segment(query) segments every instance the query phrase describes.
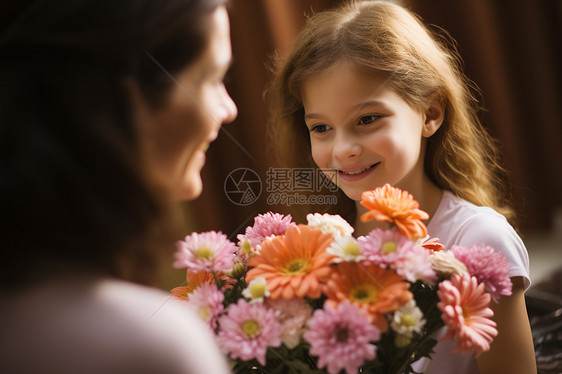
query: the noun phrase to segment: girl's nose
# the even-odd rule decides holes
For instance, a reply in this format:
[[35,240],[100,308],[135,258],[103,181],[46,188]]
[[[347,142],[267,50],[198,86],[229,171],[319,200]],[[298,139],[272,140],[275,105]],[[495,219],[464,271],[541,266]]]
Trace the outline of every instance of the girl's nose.
[[334,158],[341,161],[356,157],[360,155],[362,150],[362,146],[360,142],[360,139],[353,135],[343,132],[336,135],[334,140],[333,149],[333,154]]

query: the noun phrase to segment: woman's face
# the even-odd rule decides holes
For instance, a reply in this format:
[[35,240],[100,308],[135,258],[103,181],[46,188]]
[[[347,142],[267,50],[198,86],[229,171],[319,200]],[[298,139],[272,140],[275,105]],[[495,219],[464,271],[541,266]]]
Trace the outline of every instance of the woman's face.
[[359,72],[343,62],[337,64],[327,71],[311,78],[304,82],[302,93],[306,124],[310,132],[312,156],[319,168],[331,170],[336,183],[349,198],[359,201],[363,191],[370,190],[388,183],[407,190],[415,195],[421,188],[424,177],[423,163],[424,153],[424,138],[432,135],[441,122],[434,121],[425,114],[410,107],[387,83],[383,78]]
[[201,56],[177,75],[166,102],[156,109],[146,109],[143,114],[143,122],[146,129],[149,153],[159,176],[170,189],[174,200],[189,200],[198,197],[203,189],[200,172],[205,162],[205,153],[211,142],[215,140],[222,124],[233,121],[237,115],[237,109],[222,82],[231,62],[231,51],[229,23],[228,15],[225,6],[220,6],[210,15],[209,42]]

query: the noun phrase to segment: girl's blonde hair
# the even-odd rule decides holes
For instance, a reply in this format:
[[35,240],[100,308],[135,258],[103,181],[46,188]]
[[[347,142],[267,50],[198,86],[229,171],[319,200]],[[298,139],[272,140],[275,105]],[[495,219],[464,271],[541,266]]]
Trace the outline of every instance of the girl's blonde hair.
[[[509,205],[504,189],[505,173],[497,161],[497,151],[494,143],[483,127],[478,117],[478,102],[473,92],[479,92],[461,71],[461,61],[454,43],[448,48],[449,37],[431,33],[413,13],[398,5],[380,1],[350,2],[339,8],[316,14],[309,18],[288,56],[278,69],[266,95],[271,106],[272,116],[271,133],[281,167],[315,167],[311,155],[309,134],[304,122],[304,111],[301,96],[302,85],[309,77],[322,72],[343,59],[362,72],[381,74],[386,78],[388,84],[413,108],[424,111],[428,109],[432,100],[437,97],[445,106],[445,119],[439,130],[428,139],[424,164],[425,172],[435,184],[479,206],[490,206],[511,220],[515,214]],[[336,211],[349,219],[355,219],[355,204],[340,191]]]

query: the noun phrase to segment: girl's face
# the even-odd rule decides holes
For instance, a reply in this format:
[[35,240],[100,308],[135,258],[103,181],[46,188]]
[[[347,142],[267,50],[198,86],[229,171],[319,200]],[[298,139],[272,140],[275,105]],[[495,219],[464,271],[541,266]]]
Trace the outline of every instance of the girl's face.
[[231,47],[228,15],[225,7],[221,6],[214,11],[210,18],[210,26],[209,43],[200,57],[176,76],[176,81],[165,104],[157,109],[147,109],[144,114],[144,121],[150,156],[161,178],[170,189],[174,198],[180,200],[188,200],[198,197],[203,189],[200,173],[205,161],[205,153],[210,143],[215,140],[222,124],[233,121],[237,114],[237,109],[225,88],[223,80],[231,61]]
[[363,191],[370,190],[387,183],[406,190],[416,196],[416,191],[421,191],[424,178],[423,164],[425,145],[423,138],[430,136],[436,131],[441,122],[436,122],[421,112],[410,107],[387,83],[386,79],[379,76],[364,73],[354,69],[348,63],[340,62],[328,70],[305,81],[302,91],[303,104],[305,111],[305,121],[310,133],[312,157],[319,168],[334,170],[327,173],[344,192],[347,196],[356,201],[360,200]]

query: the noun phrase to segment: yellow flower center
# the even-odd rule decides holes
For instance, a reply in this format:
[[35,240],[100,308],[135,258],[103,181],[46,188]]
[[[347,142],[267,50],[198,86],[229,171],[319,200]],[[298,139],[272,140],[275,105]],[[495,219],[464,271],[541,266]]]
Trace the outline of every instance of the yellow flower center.
[[378,292],[376,288],[371,285],[366,284],[357,286],[351,290],[350,296],[352,300],[361,303],[370,303],[377,300]]
[[200,308],[199,312],[199,316],[205,321],[207,321],[211,315],[209,306],[204,306]]
[[259,326],[259,325],[256,321],[252,320],[246,320],[242,325],[242,330],[246,335],[247,337],[252,338],[256,336],[259,332],[260,331]]
[[210,249],[206,247],[201,247],[196,251],[195,255],[197,259],[201,259],[210,260],[213,255],[213,251]]
[[250,241],[246,240],[245,241],[241,243],[240,247],[241,249],[241,253],[247,256],[250,256],[254,254],[254,252],[251,244]]
[[267,289],[266,284],[260,283],[254,283],[250,288],[250,293],[253,299],[261,298],[265,296],[265,293]]
[[285,273],[292,275],[302,274],[307,272],[309,267],[309,266],[308,262],[304,259],[293,259],[287,263],[285,269]]
[[387,254],[395,252],[397,248],[397,243],[393,242],[385,242],[384,244],[383,242],[381,249],[383,254]]
[[354,257],[356,257],[360,255],[361,254],[360,249],[357,243],[351,242],[347,244],[346,244],[344,248],[343,249],[344,254],[347,255]]
[[415,325],[415,320],[412,316],[408,314],[405,314],[400,317],[400,323],[401,325],[410,327]]
[[462,315],[465,321],[465,324],[470,324],[471,310],[464,306],[462,306]]

